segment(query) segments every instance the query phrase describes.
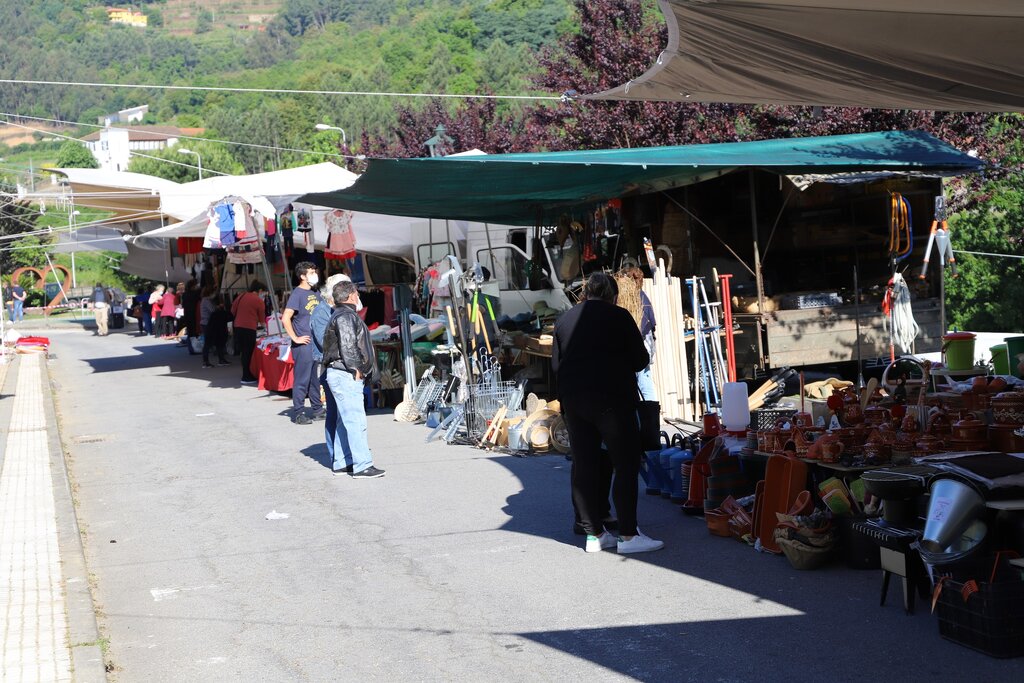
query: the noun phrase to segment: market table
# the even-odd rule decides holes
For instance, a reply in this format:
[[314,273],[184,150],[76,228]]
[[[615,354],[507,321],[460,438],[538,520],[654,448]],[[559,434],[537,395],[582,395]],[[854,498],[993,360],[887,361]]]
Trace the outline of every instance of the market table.
[[292,388],[294,380],[294,363],[290,356],[287,360],[281,360],[276,346],[270,346],[265,349],[255,349],[250,363],[250,370],[257,379],[259,389],[274,391],[286,391]]

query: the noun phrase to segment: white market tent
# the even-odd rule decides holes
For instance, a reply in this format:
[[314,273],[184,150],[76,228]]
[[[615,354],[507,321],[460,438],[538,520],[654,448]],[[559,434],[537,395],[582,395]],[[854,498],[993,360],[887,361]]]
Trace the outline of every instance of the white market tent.
[[[295,199],[311,191],[329,191],[348,187],[356,181],[357,175],[330,162],[257,174],[234,176],[213,176],[201,180],[174,186],[161,192],[161,209],[165,215],[184,221],[188,221],[206,212],[209,206],[228,196],[237,196],[245,198],[265,198],[279,212]],[[322,190],[309,190],[314,187]]]

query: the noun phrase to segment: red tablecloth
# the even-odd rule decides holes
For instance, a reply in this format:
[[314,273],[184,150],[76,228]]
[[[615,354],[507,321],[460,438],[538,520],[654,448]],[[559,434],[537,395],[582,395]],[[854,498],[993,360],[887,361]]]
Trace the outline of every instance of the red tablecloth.
[[258,388],[273,391],[286,391],[293,387],[294,362],[290,359],[284,362],[279,359],[277,347],[271,346],[265,350],[255,349],[253,353],[250,365],[250,370],[258,379]]

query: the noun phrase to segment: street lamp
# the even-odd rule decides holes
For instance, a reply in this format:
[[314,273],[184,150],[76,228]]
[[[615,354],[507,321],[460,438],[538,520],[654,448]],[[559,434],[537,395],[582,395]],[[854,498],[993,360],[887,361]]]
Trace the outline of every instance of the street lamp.
[[192,151],[188,149],[183,148],[179,148],[178,152],[183,154],[192,155],[196,156],[197,160],[197,164],[199,180],[203,180],[203,171],[202,166],[201,155],[197,152]]
[[331,126],[323,123],[319,123],[315,125],[315,129],[321,131],[327,131],[331,130],[341,132],[343,144],[347,144],[347,138],[345,130],[339,127]]
[[428,147],[431,157],[439,157],[448,155],[450,147],[455,141],[446,134],[446,127],[442,124],[438,124],[435,130],[435,135],[427,140],[423,145]]
[[72,246],[71,255],[71,264],[72,286],[73,288],[77,288],[76,266],[75,255],[77,248],[77,217],[82,213],[78,210],[74,210],[69,214],[69,218],[71,233],[73,240],[76,244]]

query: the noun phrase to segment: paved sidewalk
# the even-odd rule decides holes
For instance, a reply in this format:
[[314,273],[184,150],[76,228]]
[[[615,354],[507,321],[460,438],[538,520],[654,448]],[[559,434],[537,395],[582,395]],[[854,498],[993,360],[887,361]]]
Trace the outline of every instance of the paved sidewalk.
[[11,418],[4,446],[2,470],[0,474],[0,613],[4,614],[2,636],[3,659],[0,663],[0,680],[7,682],[26,681],[72,681],[71,665],[55,504],[42,381],[42,355],[20,356]]

